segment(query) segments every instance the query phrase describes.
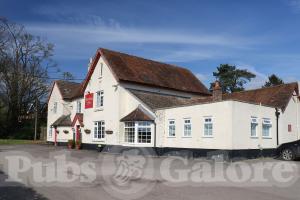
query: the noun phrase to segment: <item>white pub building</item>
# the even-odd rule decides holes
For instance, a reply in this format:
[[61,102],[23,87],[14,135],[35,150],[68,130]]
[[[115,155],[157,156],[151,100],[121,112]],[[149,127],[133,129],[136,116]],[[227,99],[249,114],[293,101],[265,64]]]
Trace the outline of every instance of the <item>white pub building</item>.
[[206,156],[211,152],[223,151],[232,157],[239,156],[254,157],[260,154],[271,155],[280,144],[297,140],[299,139],[299,96],[298,83],[285,84],[273,87],[226,94],[222,94],[220,86],[216,83],[212,93],[187,69],[109,50],[100,48],[89,65],[85,80],[81,83],[77,83],[59,80],[54,82],[48,101],[47,141],[58,145],[67,144],[68,140],[81,140],[82,148],[97,149],[100,145],[104,151],[110,151],[110,147],[123,148],[147,148],[158,154],[168,154],[168,152],[188,152],[194,156]]

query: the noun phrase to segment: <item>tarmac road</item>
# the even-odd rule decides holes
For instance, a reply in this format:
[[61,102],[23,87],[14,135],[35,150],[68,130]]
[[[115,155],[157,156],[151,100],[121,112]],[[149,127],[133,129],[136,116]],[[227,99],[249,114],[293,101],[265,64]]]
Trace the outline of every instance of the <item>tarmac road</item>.
[[[186,169],[196,170],[199,162],[204,162],[209,163],[215,166],[211,161],[201,160],[191,160],[184,163],[184,159],[176,159],[172,164],[173,171],[163,166],[168,164],[165,157],[158,158],[148,157],[133,159],[128,165],[124,164],[123,158],[128,158],[109,154],[102,154],[95,151],[81,150],[67,150],[66,147],[57,147],[45,145],[13,145],[9,146],[0,146],[0,170],[5,173],[0,173],[0,200],[12,199],[61,200],[83,200],[101,199],[105,200],[116,199],[134,199],[153,200],[157,199],[173,200],[182,199],[187,200],[192,199],[219,200],[254,200],[283,200],[300,199],[300,181],[299,176],[300,162],[290,162],[294,168],[292,180],[281,184],[281,182],[273,180],[277,173],[266,172],[264,176],[268,181],[262,185],[254,183],[249,183],[254,180],[242,183],[233,183],[227,179],[225,182],[195,183],[196,174],[188,173]],[[60,156],[64,156],[67,152],[72,157],[68,160],[78,165],[81,170],[80,172],[70,171],[69,169],[65,172],[68,176],[78,178],[70,183],[64,183],[53,181],[48,184],[31,181],[34,176],[32,170],[25,171],[20,174],[20,178],[25,180],[21,183],[5,181],[9,172],[14,166],[7,167],[7,156],[17,155],[28,156],[33,164],[41,161],[46,165],[56,160],[48,154],[54,154]],[[231,177],[237,176],[245,174],[248,165],[264,163],[275,165],[283,162],[269,158],[262,159],[245,161],[245,166],[233,173]],[[64,164],[58,164],[49,168],[48,173],[51,173],[48,177],[55,177],[59,170],[57,166],[61,166]],[[182,179],[187,178],[186,182],[176,183],[167,178],[171,173],[175,174],[172,178],[177,181],[181,173]],[[208,169],[201,169],[202,176],[208,176],[211,171]],[[138,165],[132,170],[126,170],[126,166],[135,165],[139,161],[142,165]],[[130,185],[121,185],[129,180],[124,175],[124,173],[130,176]],[[80,181],[81,178],[87,180],[89,176],[93,181]],[[226,167],[235,165],[233,163],[224,163]],[[95,166],[83,165],[88,162],[92,162]],[[289,178],[287,171],[285,171],[283,178]],[[277,169],[284,169],[281,165]],[[142,169],[142,176],[138,173]],[[22,168],[24,163],[17,167]],[[222,174],[220,170],[215,172]],[[217,175],[218,178],[223,175]],[[144,165],[145,162],[150,164]]]

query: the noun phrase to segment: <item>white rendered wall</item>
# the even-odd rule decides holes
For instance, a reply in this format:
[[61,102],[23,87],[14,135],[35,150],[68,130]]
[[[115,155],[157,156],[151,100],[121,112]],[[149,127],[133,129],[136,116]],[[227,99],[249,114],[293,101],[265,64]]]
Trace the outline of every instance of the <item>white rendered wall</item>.
[[[51,124],[57,120],[57,119],[63,115],[67,115],[71,113],[71,103],[63,100],[58,88],[56,84],[55,84],[53,88],[52,93],[49,99],[48,106],[47,128],[47,141],[54,141],[54,132],[52,133],[52,137],[49,136],[50,128]],[[55,114],[54,111],[53,112],[54,104],[56,101],[57,103],[57,111]]]
[[[94,94],[93,108],[85,109],[85,103],[82,104],[83,108],[84,120],[84,129],[92,130],[90,134],[86,134],[83,130],[82,137],[82,142],[84,143],[99,144],[103,143],[108,144],[117,144],[117,135],[119,131],[119,122],[118,124],[119,116],[119,99],[118,84],[110,70],[105,63],[101,57],[97,64],[85,91],[85,95],[89,92]],[[110,135],[106,135],[105,139],[94,139],[94,121],[105,121],[105,130],[112,130],[114,134]],[[104,92],[104,103],[103,108],[100,109],[96,108],[96,92],[103,90]],[[103,73],[102,77],[100,77],[100,63],[103,63]]]
[[[240,102],[234,101],[233,104],[233,122],[232,145],[233,143],[232,149],[257,149],[264,148],[262,149],[276,148],[276,123],[275,108],[268,107]],[[263,118],[267,118],[271,119],[272,125],[270,138],[262,138],[262,122]],[[257,133],[258,137],[251,137],[251,117],[257,117],[258,121]]]
[[[231,149],[232,145],[232,111],[231,109],[232,105],[232,101],[225,101],[223,102],[217,102],[215,103],[198,105],[182,107],[172,108],[157,111],[156,114],[158,116],[156,121],[157,131],[157,146],[160,147],[191,148],[208,149]],[[213,117],[213,137],[204,137],[204,117]],[[190,117],[192,125],[192,136],[188,138],[183,137],[184,124],[183,120]],[[176,128],[176,137],[168,137],[168,122],[170,119],[175,120]]]
[[[57,135],[57,142],[68,142],[68,140],[73,139],[73,132],[71,127],[57,127],[57,129],[59,132]],[[64,130],[68,131],[68,133],[64,133]],[[52,135],[53,135],[54,138],[54,130]]]
[[[299,139],[299,115],[300,111],[299,104],[297,97],[293,97],[290,101],[285,111],[280,115],[279,122],[280,122],[279,127],[279,142],[280,144],[289,142],[294,141]],[[292,130],[290,133],[288,130],[288,125],[291,125],[292,129]]]

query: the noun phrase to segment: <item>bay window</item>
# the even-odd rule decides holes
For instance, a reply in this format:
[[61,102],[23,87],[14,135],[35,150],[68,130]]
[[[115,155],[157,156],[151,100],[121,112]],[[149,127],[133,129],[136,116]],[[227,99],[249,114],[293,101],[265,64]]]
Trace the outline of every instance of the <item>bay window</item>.
[[152,142],[152,122],[144,121],[138,121],[134,122],[125,122],[125,131],[124,140],[126,143],[149,144]]
[[125,122],[125,142],[128,143],[134,143],[135,141],[135,122]]
[[138,143],[151,143],[151,123],[149,122],[138,122]]

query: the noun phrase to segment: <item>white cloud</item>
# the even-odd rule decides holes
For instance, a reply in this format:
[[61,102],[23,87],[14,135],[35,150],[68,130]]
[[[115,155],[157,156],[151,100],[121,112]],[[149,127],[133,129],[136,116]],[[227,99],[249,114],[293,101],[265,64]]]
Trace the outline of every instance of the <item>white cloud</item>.
[[[176,62],[193,61],[206,60],[219,57],[222,53],[218,53],[210,50],[209,49],[203,50],[200,48],[198,49],[193,49],[177,50],[173,50],[165,51],[164,54],[156,58],[158,60],[164,61],[166,62],[170,61],[172,62]],[[224,52],[223,57],[225,54]]]
[[[213,59],[217,57],[224,56],[233,50],[248,49],[255,45],[260,44],[266,40],[262,38],[252,38],[239,36],[238,34],[233,34],[200,32],[195,30],[181,30],[176,27],[162,27],[158,28],[150,27],[143,27],[129,26],[125,27],[117,21],[113,19],[107,19],[98,15],[90,14],[81,14],[84,13],[95,13],[90,11],[85,7],[80,7],[81,13],[74,13],[74,9],[61,3],[58,10],[56,6],[46,5],[35,7],[32,11],[48,19],[49,23],[40,23],[26,24],[27,29],[34,34],[44,36],[49,41],[55,44],[56,48],[56,57],[67,59],[74,59],[90,57],[97,47],[113,47],[117,49],[125,49],[127,50],[139,48],[142,46],[146,46],[148,52],[158,48],[163,53],[152,56],[156,59],[167,62],[178,62],[193,61]],[[155,47],[150,47],[155,44]]]
[[208,80],[208,76],[204,74],[198,73],[195,74],[198,79],[203,82],[206,82],[204,81]]
[[251,80],[252,81],[246,84],[246,89],[254,89],[262,87],[268,79],[268,77],[267,75],[260,72],[253,66],[251,65],[240,63],[237,66],[237,68],[242,69],[246,69],[250,72],[251,72],[257,76],[255,78]]
[[282,79],[284,80],[283,81],[286,83],[296,82],[299,80],[295,77],[286,77]]
[[108,25],[104,24],[96,26],[85,25],[53,24],[28,24],[26,27],[31,31],[35,32],[54,36],[58,38],[63,38],[68,40],[76,38],[82,41],[94,43],[96,42],[131,43],[166,43],[179,44],[202,45],[207,45],[228,46],[236,48],[251,45],[251,41],[237,36],[214,35],[212,34],[203,34],[181,33],[177,31],[173,30],[154,29],[134,28],[122,28],[116,23],[110,23],[113,25]]
[[300,12],[300,0],[287,0],[288,5],[292,8],[294,12]]
[[180,62],[206,60],[228,55],[229,52],[240,50],[242,48],[249,48],[260,40],[234,36],[219,34],[201,33],[195,33],[191,31],[181,32],[177,30],[165,29],[157,29],[133,27],[123,27],[113,19],[104,21],[101,17],[93,16],[79,16],[66,18],[57,24],[26,24],[26,27],[31,33],[45,37],[50,42],[55,44],[56,58],[71,59],[85,59],[93,55],[96,48],[101,47],[113,47],[117,49],[125,49],[146,47],[148,52],[158,48],[162,53],[155,55],[151,58],[166,62]]

